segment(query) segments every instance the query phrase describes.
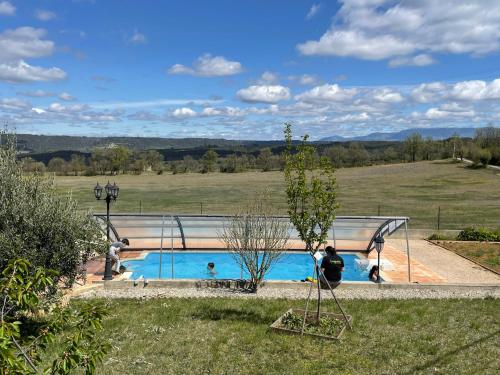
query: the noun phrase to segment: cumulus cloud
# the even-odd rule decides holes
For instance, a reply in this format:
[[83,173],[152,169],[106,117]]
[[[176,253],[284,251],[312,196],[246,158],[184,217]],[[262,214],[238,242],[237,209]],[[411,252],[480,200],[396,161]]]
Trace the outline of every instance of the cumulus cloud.
[[16,10],[16,8],[8,1],[1,1],[0,4],[0,15],[11,16],[15,14]]
[[392,66],[411,65],[424,66],[433,62],[431,53],[445,53],[481,55],[500,51],[500,3],[496,0],[457,0],[452,2],[431,0],[409,1],[379,0],[373,1],[343,0],[342,5],[329,29],[317,40],[307,41],[296,46],[303,55],[320,55],[347,56],[370,60],[392,59]]
[[147,37],[142,33],[141,33],[136,29],[135,29],[132,35],[128,38],[128,42],[132,44],[146,44],[148,41]]
[[40,10],[42,9],[35,11],[35,16],[38,20],[43,21],[48,21],[52,20],[56,18],[56,13],[48,10]]
[[245,102],[256,103],[277,103],[277,102],[290,99],[291,96],[289,88],[279,85],[253,85],[243,89],[240,89],[237,93],[237,97],[241,100]]
[[169,68],[167,72],[170,74],[186,74],[205,77],[215,77],[235,75],[243,72],[243,67],[241,63],[236,61],[230,61],[222,56],[211,56],[209,53],[201,56],[193,63],[193,67],[189,67],[181,64],[176,64]]
[[182,119],[187,118],[196,117],[197,115],[197,113],[193,110],[189,108],[185,107],[181,107],[183,108],[178,108],[173,111],[172,110],[172,115],[176,118]]
[[4,62],[9,61],[17,61],[21,59],[44,57],[53,53],[54,48],[54,44],[52,41],[41,39],[46,35],[46,31],[43,29],[28,27],[22,27],[15,29],[8,29],[0,33],[0,61]]
[[345,101],[351,99],[356,95],[357,91],[356,89],[346,89],[342,88],[336,84],[325,84],[313,88],[296,96],[295,99],[300,101],[309,102],[340,102]]
[[430,83],[424,83],[420,85],[412,90],[411,96],[413,100],[419,103],[428,103],[436,101],[440,99],[444,96],[444,91],[446,86],[440,82],[434,82]]
[[12,63],[6,63],[0,64],[0,81],[4,81],[12,83],[34,82],[41,81],[49,81],[65,79],[67,75],[64,71],[57,67],[45,68],[32,66],[22,60]]
[[481,80],[474,80],[459,82],[453,85],[451,89],[450,96],[451,98],[461,100],[471,101],[477,100],[500,99],[500,79],[496,79],[490,82],[486,82]]
[[309,20],[311,19],[317,14],[321,7],[321,4],[319,3],[317,4],[313,4],[309,10],[306,16],[306,19]]
[[45,68],[30,65],[25,59],[43,57],[52,54],[54,49],[54,42],[43,39],[46,34],[46,30],[29,27],[21,27],[16,29],[8,29],[0,33],[0,80],[15,83],[58,80],[66,78],[66,74],[62,69],[55,67]]
[[403,101],[404,100],[402,96],[399,92],[386,88],[382,88],[382,89],[375,90],[372,95],[373,99],[379,102],[386,103],[398,103]]

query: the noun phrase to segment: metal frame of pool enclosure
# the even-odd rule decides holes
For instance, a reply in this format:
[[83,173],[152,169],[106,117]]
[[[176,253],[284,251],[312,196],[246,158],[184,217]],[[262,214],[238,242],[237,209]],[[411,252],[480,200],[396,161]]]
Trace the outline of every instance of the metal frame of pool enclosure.
[[[185,250],[226,250],[225,244],[220,240],[218,235],[231,216],[221,215],[187,215],[165,214],[112,214],[110,218],[111,239],[128,238],[131,245],[130,250],[149,250],[164,251]],[[351,216],[337,216],[332,226],[327,239],[329,245],[333,245],[338,251],[349,252],[362,252],[367,254],[375,248],[375,237],[380,236],[391,235],[401,228],[405,229],[408,264],[408,277],[410,282],[410,251],[408,237],[408,217]],[[278,217],[289,224],[289,250],[305,250],[304,243],[300,240],[298,233],[290,222],[288,217]],[[106,224],[106,215],[99,214],[94,215],[104,227]]]

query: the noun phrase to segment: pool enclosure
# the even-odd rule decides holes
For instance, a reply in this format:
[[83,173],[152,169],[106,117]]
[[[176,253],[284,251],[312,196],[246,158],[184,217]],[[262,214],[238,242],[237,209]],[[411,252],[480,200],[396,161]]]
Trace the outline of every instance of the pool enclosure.
[[[231,218],[230,216],[211,215],[135,214],[115,214],[110,216],[110,226],[112,240],[127,237],[130,241],[130,249],[141,250],[210,250],[225,249],[225,245],[219,238],[219,234]],[[328,233],[328,244],[334,246],[339,251],[352,251],[369,253],[375,246],[374,240],[379,235],[390,235],[403,227],[406,231],[409,218],[404,217],[337,216]],[[300,239],[297,232],[286,216],[278,218],[289,224],[289,250],[304,250],[304,244]],[[104,228],[106,224],[106,215],[95,215]]]

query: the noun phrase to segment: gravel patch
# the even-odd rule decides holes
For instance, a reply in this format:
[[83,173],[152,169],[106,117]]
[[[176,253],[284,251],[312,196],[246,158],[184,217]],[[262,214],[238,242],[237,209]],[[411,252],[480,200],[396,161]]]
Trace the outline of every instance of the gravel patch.
[[[281,298],[290,299],[307,299],[307,291],[287,288],[260,288],[256,294],[217,289],[177,288],[105,289],[100,289],[87,291],[74,298],[88,299],[99,298],[111,299],[118,298],[147,299],[158,298],[248,298],[271,299]],[[500,298],[500,288],[489,289],[485,288],[468,288],[446,289],[437,287],[413,288],[371,288],[339,289],[335,291],[335,295],[341,299],[438,299],[454,299]],[[332,299],[331,293],[325,290],[321,293],[323,298]]]

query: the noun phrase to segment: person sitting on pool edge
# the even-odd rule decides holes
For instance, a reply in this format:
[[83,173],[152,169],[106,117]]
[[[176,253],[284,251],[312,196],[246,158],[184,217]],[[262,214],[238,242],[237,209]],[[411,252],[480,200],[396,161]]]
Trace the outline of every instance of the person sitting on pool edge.
[[370,269],[369,276],[368,276],[370,281],[377,282],[378,275],[379,273],[379,267],[376,265],[375,265]]
[[335,248],[331,246],[327,246],[325,250],[327,254],[322,260],[320,268],[323,275],[320,279],[321,287],[328,289],[328,283],[332,289],[336,287],[340,284],[342,276],[342,272],[344,271],[344,263],[343,258],[339,256],[336,252]]
[[211,276],[215,276],[217,272],[216,273],[215,267],[215,263],[211,262],[209,262],[207,266],[207,273]]

